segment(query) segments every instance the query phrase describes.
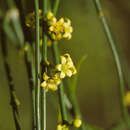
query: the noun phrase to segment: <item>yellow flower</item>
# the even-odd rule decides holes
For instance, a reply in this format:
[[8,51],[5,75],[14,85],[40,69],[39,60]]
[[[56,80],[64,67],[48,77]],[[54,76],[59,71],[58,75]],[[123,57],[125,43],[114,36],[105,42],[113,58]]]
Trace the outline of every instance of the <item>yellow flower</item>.
[[77,118],[77,120],[76,118],[73,122],[74,127],[78,128],[82,125],[82,121],[81,120]]
[[57,73],[52,77],[46,76],[48,75],[44,72],[43,76],[43,80],[45,80],[41,83],[41,87],[47,88],[46,89],[46,91],[50,90],[55,91],[57,90],[57,87],[60,83],[61,82],[59,74]]
[[58,125],[57,126],[57,130],[62,130],[62,125],[60,124]]
[[63,38],[65,38],[69,40],[69,38],[70,40],[72,36],[71,34],[73,31],[73,29],[71,25],[71,21],[67,18],[66,19],[62,18],[61,18],[58,20],[56,19],[52,12],[48,12],[46,16],[46,20],[48,21],[46,21],[48,25],[48,33],[49,33],[51,38],[54,40],[59,40]]
[[47,20],[53,19],[51,18],[54,16],[52,12],[48,11],[50,12],[47,12],[46,19],[47,17]]
[[57,89],[57,85],[56,87],[55,81],[48,76],[47,75],[44,71],[43,78],[44,81],[41,83],[41,87],[47,88],[46,89],[47,92],[49,89],[53,91],[56,91]]
[[58,85],[62,82],[61,81],[59,73],[56,73],[53,77],[54,80],[56,85]]
[[77,73],[75,72],[77,72],[75,67],[69,54],[64,54],[64,55],[60,57],[61,61],[61,64],[56,65],[56,70],[60,71],[60,76],[61,80],[63,78],[65,78],[65,76],[71,77],[73,75]]
[[130,106],[130,91],[128,91],[125,96],[125,104],[128,106]]
[[35,22],[34,11],[33,13],[29,13],[26,18],[26,26],[29,27],[34,27]]
[[58,124],[60,125],[57,125],[57,130],[68,130],[70,129],[66,126],[68,125],[63,124],[65,125]]

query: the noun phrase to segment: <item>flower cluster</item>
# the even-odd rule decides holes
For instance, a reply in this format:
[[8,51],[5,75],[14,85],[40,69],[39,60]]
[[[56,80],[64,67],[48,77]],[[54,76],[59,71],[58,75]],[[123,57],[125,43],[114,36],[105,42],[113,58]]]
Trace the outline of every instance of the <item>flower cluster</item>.
[[66,126],[68,125],[63,124],[65,125],[58,124],[60,125],[57,125],[57,130],[68,130],[70,129]]
[[57,87],[60,83],[61,82],[59,74],[57,72],[53,77],[49,77],[44,71],[43,78],[44,81],[41,83],[41,87],[47,88],[46,89],[46,91],[50,90],[55,91],[57,90]]
[[45,80],[41,83],[41,87],[47,88],[46,89],[46,91],[50,90],[55,91],[57,90],[57,86],[61,83],[61,80],[67,76],[70,77],[75,74],[76,74],[76,69],[71,58],[69,54],[64,54],[64,55],[60,57],[61,61],[61,64],[57,64],[55,68],[56,68],[56,74],[55,72],[54,76],[49,77],[45,72],[43,75],[43,80]]
[[[26,23],[25,23],[27,27],[35,28],[35,21],[36,23],[35,18],[35,14],[36,16],[35,12],[31,12],[33,13],[29,13],[26,18]],[[39,20],[42,20],[43,16],[42,15],[42,11],[43,10],[39,9]]]
[[[42,10],[40,8],[39,10],[39,17],[40,23],[46,22],[45,23],[45,27],[46,25],[45,29],[48,34],[51,38],[51,39],[55,40],[59,40],[63,38],[68,39],[68,40],[71,39],[73,30],[73,28],[72,28],[70,19],[66,18],[60,18],[58,21],[56,18],[53,14],[52,12],[48,12],[45,17],[44,20],[42,20],[43,18]],[[26,26],[28,27],[35,28],[35,14],[36,16],[35,12],[31,12],[33,13],[29,13],[26,18]]]
[[60,72],[60,77],[61,79],[65,78],[65,76],[71,77],[73,75],[77,73],[75,72],[77,72],[72,60],[69,54],[65,54],[62,56],[60,56],[61,62],[61,64],[56,65],[56,70]]
[[73,29],[71,25],[71,21],[67,18],[66,19],[62,18],[61,17],[58,21],[56,18],[53,14],[52,12],[48,12],[46,16],[46,20],[48,27],[48,33],[53,40],[59,40],[63,38],[65,38],[69,40],[69,38],[70,40],[72,36],[71,34],[73,31]]

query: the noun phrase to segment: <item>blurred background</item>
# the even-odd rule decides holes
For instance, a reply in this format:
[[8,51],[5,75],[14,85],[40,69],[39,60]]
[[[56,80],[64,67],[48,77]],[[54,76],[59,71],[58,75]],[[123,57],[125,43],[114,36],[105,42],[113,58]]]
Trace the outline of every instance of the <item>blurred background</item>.
[[[70,53],[75,64],[77,64],[79,60],[82,56],[87,55],[86,61],[82,64],[79,76],[77,90],[77,94],[78,100],[83,117],[83,118],[86,123],[106,129],[108,129],[115,124],[119,122],[121,118],[121,114],[119,98],[119,84],[115,64],[109,44],[105,35],[103,27],[96,12],[95,6],[92,0],[60,0],[60,6],[58,12],[58,18],[63,16],[68,17],[72,20],[72,25],[74,28],[72,39],[68,41],[64,40],[60,41],[59,46],[61,53],[63,54],[66,52]],[[129,0],[121,1],[123,0],[100,0],[106,17],[110,27],[120,55],[120,59],[122,64],[124,77],[125,81],[126,90],[130,89],[130,68],[129,70],[130,60],[129,53],[130,47],[129,43],[130,39],[130,4]],[[19,99],[21,104],[19,108],[21,116],[22,128],[23,130],[27,130],[31,129],[31,97],[26,69],[23,57],[20,57],[19,53],[15,46],[8,41],[8,59],[12,74],[15,84],[17,95]],[[10,104],[9,90],[4,68],[2,56],[0,51],[0,130],[14,130],[15,128],[13,119],[12,114],[12,110]],[[51,96],[47,95],[47,129],[52,130],[56,129],[57,117],[57,112],[52,106]],[[34,10],[34,3],[30,0],[22,0],[24,8],[26,14]],[[0,0],[0,9],[6,10],[6,5],[4,1]],[[126,130],[123,127],[122,130]]]

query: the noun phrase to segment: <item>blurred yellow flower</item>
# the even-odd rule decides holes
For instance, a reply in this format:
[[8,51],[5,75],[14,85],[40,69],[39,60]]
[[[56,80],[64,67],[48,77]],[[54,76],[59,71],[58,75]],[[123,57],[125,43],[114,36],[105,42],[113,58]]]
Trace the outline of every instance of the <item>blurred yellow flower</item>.
[[63,78],[65,78],[65,76],[71,77],[73,75],[77,73],[75,72],[77,72],[75,67],[69,54],[64,54],[64,55],[60,57],[61,61],[61,64],[57,64],[56,66],[56,70],[60,71],[60,76],[61,80]]
[[[35,28],[35,12],[31,12],[33,13],[30,13],[27,15],[25,23],[27,27],[30,27]],[[39,11],[39,19],[40,21],[43,17],[42,14],[42,10],[40,8]]]
[[82,121],[81,120],[77,118],[77,120],[76,118],[73,122],[74,127],[78,128],[82,125]]
[[[52,42],[49,38],[47,41],[47,46],[50,47],[52,46]],[[40,46],[44,45],[43,44],[43,40],[41,38],[40,40]]]
[[130,106],[130,91],[128,91],[125,96],[125,104],[128,106]]
[[60,125],[57,125],[57,130],[68,130],[70,129],[66,126],[68,125],[63,124],[65,125],[58,124]]

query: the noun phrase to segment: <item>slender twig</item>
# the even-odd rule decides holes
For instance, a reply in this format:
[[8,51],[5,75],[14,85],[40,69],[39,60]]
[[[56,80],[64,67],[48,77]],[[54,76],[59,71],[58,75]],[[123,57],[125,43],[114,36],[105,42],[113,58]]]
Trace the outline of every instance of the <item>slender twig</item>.
[[24,9],[22,5],[22,0],[14,0],[17,8],[19,9],[20,16],[20,20],[21,24],[24,34],[25,41],[31,42],[29,43],[31,44],[33,39],[32,36],[32,35],[29,29],[28,30],[25,24],[25,16]]
[[[58,88],[58,92],[60,107],[61,114],[62,116],[62,120],[64,124],[64,120],[65,122],[67,120],[66,107],[66,106],[64,102],[64,94],[63,83],[61,82],[60,86]],[[59,51],[57,46],[57,42],[55,40],[53,43],[53,50],[56,62],[56,64],[59,64],[60,62],[59,55]]]
[[124,82],[122,70],[120,61],[118,52],[116,47],[115,42],[113,38],[109,27],[103,12],[101,5],[100,0],[93,0],[94,3],[97,9],[97,11],[98,13],[104,28],[104,30],[106,34],[106,36],[110,45],[112,51],[116,66],[119,80],[120,97],[120,102],[122,110],[122,115],[127,124],[128,124],[128,125],[130,129],[130,122],[127,109],[124,102]]
[[[60,107],[60,109],[62,117],[62,123],[65,123],[63,122],[67,120],[66,106],[64,102],[64,94],[63,83],[61,82],[60,86],[58,88],[58,92]],[[57,44],[57,41],[54,41],[53,44],[53,50],[56,62],[56,64],[59,64],[60,62],[60,60],[59,57],[60,59],[59,55],[60,57],[59,52]],[[53,10],[54,15],[56,15],[58,8],[59,4],[59,0],[55,0]]]
[[[73,108],[69,108],[71,113],[74,118],[78,118],[82,120],[82,114],[81,114],[79,106],[76,95],[76,92],[73,92],[71,89],[72,86],[68,80],[67,78],[64,83],[67,88],[68,96],[69,100],[70,100],[72,107]],[[82,121],[81,130],[86,130],[85,123],[86,122]]]
[[39,40],[40,36],[39,35],[39,25],[40,27],[39,22],[39,2],[38,0],[34,0],[35,4],[35,11],[36,15],[35,19],[36,23],[36,28],[35,32],[36,34],[35,49],[35,86],[36,92],[35,94],[36,98],[35,103],[36,109],[35,107],[36,113],[36,126],[37,130],[41,130],[40,114],[40,76],[39,78],[40,74],[40,51],[39,44],[40,46]]
[[9,65],[7,61],[7,49],[5,40],[5,36],[2,28],[0,33],[1,37],[1,42],[2,48],[2,52],[4,63],[5,70],[8,82],[8,84],[10,92],[10,96],[11,104],[13,113],[14,123],[15,121],[15,126],[16,130],[21,130],[20,121],[19,113],[18,108],[19,102],[16,96],[16,93],[14,85],[12,76],[11,75],[11,71]]
[[[35,69],[33,59],[33,54],[32,49],[30,43],[26,42],[25,45],[25,49],[24,47],[25,52],[24,59],[25,57],[25,62],[28,76],[30,91],[31,91],[32,105],[32,130],[35,130],[36,128],[36,122],[35,111],[36,113],[35,108],[35,85],[34,87],[35,83],[34,80],[35,82],[35,75],[34,77],[35,73]],[[27,51],[26,49],[27,46]]]
[[[45,88],[41,88],[41,128],[42,130],[46,130],[46,89]],[[43,47],[42,50],[43,48],[42,57],[43,63],[44,67],[43,65],[44,68],[42,68],[43,70],[42,69],[42,74],[45,72],[47,72],[46,61],[47,63],[47,37],[45,33],[44,32],[44,25],[43,23],[42,30],[43,43],[42,46]],[[43,16],[45,16],[47,12],[48,2],[48,0],[43,0],[43,9],[42,7],[43,12]]]
[[22,1],[20,0],[14,0],[17,8],[19,9],[20,17],[21,24],[23,31],[24,36],[25,40],[24,38],[25,41],[29,41],[29,43],[25,42],[23,43],[25,43],[24,46],[31,45],[28,47],[30,47],[26,52],[25,50],[25,54],[24,57],[27,71],[28,75],[29,85],[31,93],[32,101],[32,129],[35,130],[36,126],[35,111],[35,90],[34,83],[33,74],[35,67],[34,69],[34,64],[32,58],[33,52],[31,51],[32,47],[31,48],[32,37],[31,33],[30,33],[25,24],[25,17],[24,10],[22,5]]
[[55,16],[56,15],[59,5],[60,0],[55,0],[53,8],[53,12]]

